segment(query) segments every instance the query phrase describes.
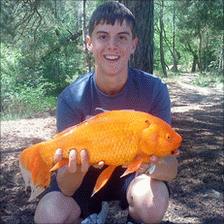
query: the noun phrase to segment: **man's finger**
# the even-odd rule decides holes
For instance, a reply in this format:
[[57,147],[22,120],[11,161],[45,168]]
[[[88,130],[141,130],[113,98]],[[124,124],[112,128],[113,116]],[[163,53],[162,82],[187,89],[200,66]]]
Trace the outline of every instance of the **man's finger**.
[[82,149],[80,153],[81,163],[81,172],[86,173],[88,170],[90,165],[89,164],[89,160],[87,151],[83,149],[83,151]]
[[156,167],[156,165],[154,164],[150,164],[148,168],[145,173],[150,175],[155,171]]
[[73,173],[77,171],[77,160],[76,162],[77,158],[77,154],[76,150],[72,149],[69,154],[69,158],[68,169],[69,172]]
[[146,172],[146,171],[148,168],[149,164],[147,164],[143,163],[137,171],[137,173],[141,174]]
[[63,149],[59,148],[57,149],[56,149],[54,157],[54,161],[57,162],[59,162],[62,158],[62,150]]
[[98,168],[100,169],[103,168],[104,164],[105,166],[104,161],[100,161],[98,164]]
[[98,169],[102,169],[105,164],[104,165],[104,161],[101,161],[97,163],[98,164],[93,165],[93,167]]

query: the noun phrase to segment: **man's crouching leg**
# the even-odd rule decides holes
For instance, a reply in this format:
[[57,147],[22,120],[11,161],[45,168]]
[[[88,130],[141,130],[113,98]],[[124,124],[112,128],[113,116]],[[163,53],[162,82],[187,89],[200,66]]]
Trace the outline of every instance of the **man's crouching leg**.
[[162,220],[168,207],[169,193],[166,185],[164,182],[153,179],[146,175],[142,174],[134,178],[130,184],[128,188],[127,194],[127,198],[129,205],[129,215],[137,221],[143,222],[147,224],[156,223],[160,223]]
[[53,192],[48,193],[40,200],[35,212],[34,221],[36,223],[44,223],[53,224],[60,223],[73,223],[77,224],[81,222],[79,218],[81,213],[80,208],[73,198],[72,197],[68,197],[57,191],[53,191]]

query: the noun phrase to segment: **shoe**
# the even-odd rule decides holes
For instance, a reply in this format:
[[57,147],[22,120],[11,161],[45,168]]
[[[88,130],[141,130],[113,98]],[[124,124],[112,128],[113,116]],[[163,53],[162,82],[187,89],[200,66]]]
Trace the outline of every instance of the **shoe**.
[[126,224],[141,224],[141,222],[138,222],[133,219],[129,214],[127,217],[127,219]]
[[132,221],[127,221],[126,224],[142,224],[140,222]]
[[129,221],[125,223],[128,224],[141,224],[141,223],[134,221],[135,222]]
[[99,214],[95,213],[94,213],[90,215],[81,222],[81,224],[104,224],[106,220],[109,209],[109,204],[106,202],[102,202],[102,208]]

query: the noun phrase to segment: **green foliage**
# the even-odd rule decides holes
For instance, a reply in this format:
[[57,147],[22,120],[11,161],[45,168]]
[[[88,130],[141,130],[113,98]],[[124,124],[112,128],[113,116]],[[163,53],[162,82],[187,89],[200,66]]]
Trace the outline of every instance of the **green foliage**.
[[[178,63],[180,67],[190,71],[194,63],[196,63],[196,69],[202,72],[215,71],[219,73],[223,72],[223,62],[224,58],[223,47],[223,27],[223,0],[212,1],[214,0],[181,0],[183,1],[175,0],[173,1],[164,1],[164,12],[163,16],[165,29],[164,34],[165,43],[164,48],[166,65],[170,68],[173,63],[172,44],[173,32],[175,32],[175,47],[180,56]],[[161,70],[159,52],[159,35],[160,29],[158,25],[160,14],[161,0],[155,0],[155,12],[154,10],[155,18],[154,17],[155,25],[155,66],[156,70]],[[175,14],[175,23],[173,17]]]
[[[216,54],[217,49],[222,48],[223,42],[223,4],[223,0],[215,0],[217,1],[209,0],[204,1],[194,0],[190,1],[185,0],[181,1],[177,1],[178,13],[179,20],[177,25],[181,31],[180,41],[187,52],[198,58],[198,66],[200,71],[212,70],[215,60],[218,64],[220,59],[218,54]],[[220,71],[224,68],[218,68]]]
[[[14,116],[31,116],[32,113],[43,111],[55,106],[56,97],[65,87],[80,75],[86,72],[88,68],[83,43],[83,1],[51,0],[40,1],[40,0],[25,1],[21,0],[17,1],[4,0],[0,1],[1,7],[0,19],[1,35],[1,110],[2,118],[8,118]],[[175,36],[175,48],[178,60],[178,78],[182,71],[189,71],[196,58],[197,68],[207,75],[201,75],[194,83],[205,86],[219,82],[223,83],[222,75],[224,66],[223,35],[223,0],[181,0],[168,1],[164,0],[164,48],[165,62],[168,70],[168,76],[172,76],[171,68],[173,67],[174,57],[173,41]],[[160,59],[160,54],[159,35],[160,29],[159,24],[161,0],[155,0],[154,19],[154,67],[158,74],[162,74]],[[95,6],[107,0],[86,0],[86,25]]]
[[18,86],[15,88],[15,92],[11,93],[10,95],[8,92],[7,97],[4,98],[1,106],[2,114],[2,119],[20,118],[24,118],[29,117],[36,113],[49,110],[55,108],[56,102],[56,97],[50,96],[46,96],[45,93],[44,84],[42,84],[35,88],[29,86],[23,85],[25,86]]
[[32,113],[47,110],[53,106],[55,107],[56,98],[51,96],[47,96],[47,92],[52,88],[52,83],[48,83],[42,76],[38,77],[34,80],[30,79],[26,80],[21,72],[20,65],[21,51],[17,50],[1,45],[1,54],[2,58],[1,63],[1,105],[2,119],[11,118],[12,116],[23,117],[30,116]]
[[[47,110],[51,107],[55,107],[56,96],[71,82],[87,70],[83,48],[82,31],[82,1],[59,1],[51,0],[41,1],[37,0],[31,1],[10,1],[6,0],[1,2],[1,32],[1,50],[1,112],[3,118],[12,117],[14,113],[17,116],[30,116],[31,113]],[[87,6],[93,8],[94,3],[92,0]]]
[[223,90],[224,83],[224,79],[223,75],[218,74],[214,72],[210,72],[212,73],[200,73],[197,77],[197,78],[193,80],[193,84],[201,87],[215,87],[222,88]]

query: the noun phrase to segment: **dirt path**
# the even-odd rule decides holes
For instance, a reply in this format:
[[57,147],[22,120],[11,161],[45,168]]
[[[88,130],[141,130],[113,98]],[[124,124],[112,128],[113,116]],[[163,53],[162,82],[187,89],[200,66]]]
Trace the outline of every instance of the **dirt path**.
[[[224,168],[223,151],[223,133],[224,129],[223,112],[223,96],[222,91],[212,88],[201,88],[192,86],[192,77],[187,74],[177,82],[168,82],[168,86],[170,91],[173,107],[173,124],[184,137],[184,142],[181,151],[179,170],[177,179],[170,184],[171,190],[171,196],[170,205],[165,217],[163,223],[206,223],[218,224],[224,223],[223,210],[224,212],[223,195],[224,186],[223,179]],[[28,203],[29,192],[24,192],[24,185],[18,167],[18,155],[21,150],[31,144],[47,139],[55,133],[55,118],[49,114],[46,114],[40,118],[1,122],[1,144],[0,205],[0,223],[11,224],[33,223],[34,208],[37,202]],[[116,203],[111,203],[111,209],[107,220],[107,224],[119,224],[124,223],[126,211],[120,213],[116,208]]]

